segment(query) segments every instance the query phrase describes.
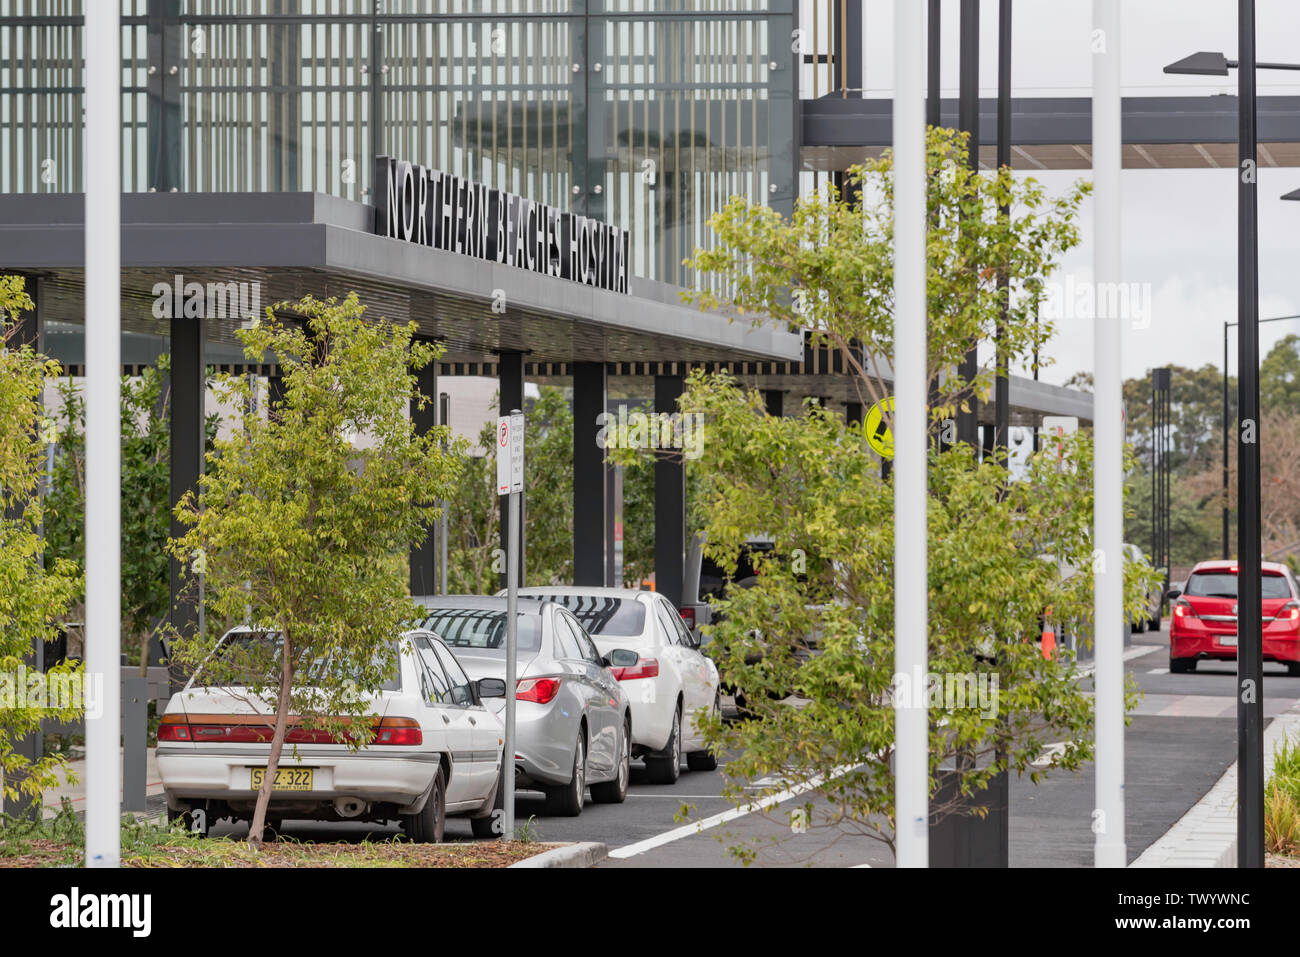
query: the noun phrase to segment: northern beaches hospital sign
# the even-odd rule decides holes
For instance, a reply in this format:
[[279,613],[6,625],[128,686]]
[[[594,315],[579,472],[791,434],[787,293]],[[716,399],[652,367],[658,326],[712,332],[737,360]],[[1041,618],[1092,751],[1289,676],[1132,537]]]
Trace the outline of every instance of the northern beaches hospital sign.
[[629,233],[624,229],[456,176],[386,156],[376,157],[376,234],[625,294],[629,287]]

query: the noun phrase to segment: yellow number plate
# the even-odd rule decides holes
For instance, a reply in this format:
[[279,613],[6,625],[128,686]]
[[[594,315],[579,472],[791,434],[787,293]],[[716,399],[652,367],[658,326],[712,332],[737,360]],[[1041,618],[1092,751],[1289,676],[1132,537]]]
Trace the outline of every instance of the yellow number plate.
[[[313,768],[277,768],[273,790],[280,791],[309,791],[313,789]],[[261,788],[265,777],[266,768],[251,768],[251,790],[257,790]]]

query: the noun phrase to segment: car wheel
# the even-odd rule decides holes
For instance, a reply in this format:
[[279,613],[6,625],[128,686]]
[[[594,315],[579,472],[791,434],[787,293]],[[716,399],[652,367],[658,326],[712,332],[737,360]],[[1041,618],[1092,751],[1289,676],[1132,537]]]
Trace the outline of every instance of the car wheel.
[[1145,619],[1141,619],[1132,624],[1132,633],[1137,634],[1143,633],[1146,629],[1147,623]]
[[445,779],[443,771],[440,766],[436,773],[432,788],[424,807],[419,813],[412,815],[404,815],[400,818],[403,831],[410,840],[417,843],[442,843],[445,826]]
[[1300,662],[1286,662],[1287,674],[1290,676],[1300,676]]
[[584,804],[586,785],[586,757],[583,731],[580,726],[575,747],[572,777],[569,784],[547,790],[547,812],[554,815],[572,817],[580,815]]
[[667,747],[663,755],[647,756],[645,760],[652,782],[658,784],[673,784],[678,780],[680,773],[682,731],[681,724],[681,709],[680,702],[673,715],[673,722]]
[[1149,620],[1148,623],[1149,630],[1152,632],[1159,632],[1161,628],[1162,618],[1158,616]]
[[1193,658],[1174,658],[1170,657],[1169,671],[1176,674],[1187,673],[1193,673],[1196,669],[1197,659]]
[[591,794],[594,801],[601,803],[623,803],[627,796],[630,773],[630,726],[625,720],[621,737],[620,756],[616,776],[612,781],[591,785]]
[[[690,770],[706,772],[716,770],[718,764],[716,756],[708,750],[697,752],[687,753],[687,765]],[[713,711],[715,715],[720,711],[720,691],[715,696]]]

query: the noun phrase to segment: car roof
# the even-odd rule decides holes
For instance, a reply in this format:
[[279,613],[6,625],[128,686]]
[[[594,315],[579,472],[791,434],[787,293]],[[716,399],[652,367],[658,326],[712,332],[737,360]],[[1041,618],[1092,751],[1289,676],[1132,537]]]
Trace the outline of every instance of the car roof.
[[598,586],[535,586],[519,590],[519,596],[584,596],[610,598],[635,599],[641,596],[654,596],[657,592],[641,589]]
[[[1239,563],[1235,560],[1218,559],[1203,561],[1193,567],[1191,574],[1210,572],[1217,572],[1234,571],[1239,567]],[[1284,575],[1290,570],[1284,563],[1261,561],[1261,570]]]
[[[429,610],[448,609],[497,610],[506,611],[507,599],[503,596],[459,595],[437,596],[412,596],[416,603]],[[538,614],[549,604],[555,603],[533,598],[518,598],[517,603],[517,611],[529,614]]]

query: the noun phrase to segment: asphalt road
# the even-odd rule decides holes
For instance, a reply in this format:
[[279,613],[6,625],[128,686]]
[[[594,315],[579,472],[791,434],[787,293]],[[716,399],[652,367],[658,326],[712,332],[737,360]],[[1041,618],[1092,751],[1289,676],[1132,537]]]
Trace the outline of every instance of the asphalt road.
[[[603,867],[658,867],[743,866],[732,848],[745,848],[758,866],[892,866],[892,856],[880,842],[851,827],[815,824],[801,834],[791,831],[788,812],[807,798],[777,806],[770,814],[740,813],[721,797],[722,772],[692,772],[684,768],[676,785],[649,785],[644,768],[634,762],[628,798],[622,806],[587,803],[579,818],[546,817],[542,795],[521,791],[516,803],[517,821],[537,841],[599,841],[611,847],[612,855]],[[1234,662],[1201,664],[1194,675],[1170,675],[1167,670],[1167,633],[1137,635],[1125,667],[1144,693],[1126,733],[1126,817],[1128,853],[1131,861],[1165,832],[1214,784],[1235,758]],[[1093,842],[1090,824],[1093,802],[1093,772],[1090,764],[1073,775],[1059,772],[1035,786],[1026,776],[1012,781],[1010,797],[1010,861],[1012,866],[1092,866]],[[302,840],[374,839],[396,833],[396,827],[287,823],[284,834]],[[1280,667],[1267,663],[1264,690],[1267,718],[1295,706],[1300,695],[1300,678],[1289,678]],[[447,840],[472,840],[468,820],[453,818],[447,824]],[[241,836],[246,828],[221,825],[214,832]]]

